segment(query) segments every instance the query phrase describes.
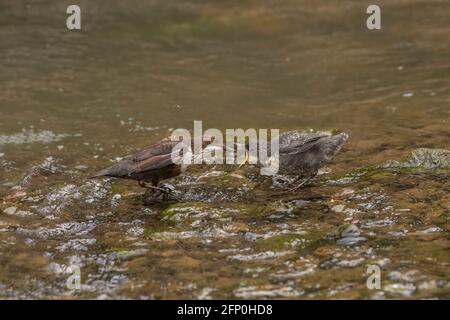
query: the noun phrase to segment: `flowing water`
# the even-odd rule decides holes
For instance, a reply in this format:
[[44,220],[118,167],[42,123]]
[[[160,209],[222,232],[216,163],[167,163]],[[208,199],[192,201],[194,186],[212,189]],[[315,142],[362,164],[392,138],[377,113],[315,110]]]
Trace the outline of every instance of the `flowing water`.
[[[304,0],[262,1],[118,1],[78,1],[82,12],[82,31],[68,31],[65,26],[67,1],[34,0],[1,0],[0,13],[0,298],[301,298],[450,298],[450,172],[447,165],[407,165],[401,161],[413,150],[420,147],[450,149],[450,3],[445,0],[382,0],[382,30],[370,31],[365,26],[367,1],[308,1]],[[178,198],[154,205],[144,205],[144,191],[133,181],[87,180],[87,176],[169,133],[172,128],[192,128],[193,120],[202,120],[205,128],[261,128],[335,130],[348,132],[350,139],[336,159],[309,186],[293,194],[282,194],[253,174],[252,168],[197,168],[171,181],[178,191]],[[368,265],[377,265],[381,271],[381,288],[372,290],[366,286]],[[73,280],[79,267],[82,287],[66,286]]]

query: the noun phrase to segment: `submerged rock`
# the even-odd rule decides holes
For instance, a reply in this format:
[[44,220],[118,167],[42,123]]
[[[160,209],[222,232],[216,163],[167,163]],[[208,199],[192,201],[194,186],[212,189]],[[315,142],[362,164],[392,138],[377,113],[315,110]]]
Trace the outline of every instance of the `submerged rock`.
[[341,232],[341,237],[337,242],[338,244],[346,246],[351,246],[367,240],[366,238],[360,236],[360,231],[356,225],[352,224],[348,226]]
[[246,299],[277,298],[275,297],[287,298],[300,296],[304,294],[303,290],[298,290],[289,286],[285,287],[279,287],[272,285],[266,285],[261,287],[253,286],[243,287],[239,288],[234,291],[234,295],[238,298]]
[[20,189],[32,182],[33,178],[40,176],[46,176],[57,173],[63,166],[59,165],[59,160],[54,158],[50,156],[51,157],[47,157],[40,163],[31,167],[28,171],[22,178],[18,186],[15,187],[15,189]]
[[[169,191],[166,200],[180,202],[234,202],[252,199],[254,195],[250,187],[252,183],[241,176],[231,173],[214,171],[210,174],[183,176],[171,180],[171,184],[166,183],[160,186]],[[162,201],[162,194],[149,189],[144,196],[144,202],[149,205]]]
[[414,149],[408,157],[404,162],[393,160],[386,161],[383,165],[384,168],[423,168],[427,169],[448,168],[450,167],[450,151],[443,149],[417,148],[419,149]]
[[47,195],[42,205],[38,209],[39,213],[46,215],[55,214],[59,214],[63,210],[70,204],[72,203],[74,199],[80,199],[82,195],[81,194],[76,186],[72,184],[68,184],[58,189],[54,190]]
[[56,134],[51,131],[47,130],[36,131],[32,130],[22,130],[22,132],[17,133],[9,135],[0,135],[0,145],[7,144],[22,144],[39,142],[42,143],[49,143],[59,141],[67,137],[72,136],[68,134]]
[[53,228],[41,228],[35,229],[17,228],[16,232],[23,235],[40,238],[41,239],[46,239],[64,236],[75,235],[84,235],[88,233],[96,227],[96,224],[92,221],[88,221],[86,222],[67,222],[57,225]]
[[9,207],[5,209],[4,208],[3,212],[9,215],[15,214],[15,213],[17,209],[16,207]]
[[387,285],[383,287],[383,290],[391,294],[405,296],[403,297],[408,297],[412,295],[416,290],[416,288],[414,284],[410,283],[402,284],[404,283],[393,283]]
[[270,251],[265,251],[267,252],[262,252],[253,254],[245,255],[235,255],[227,257],[228,260],[247,261],[254,261],[261,260],[272,259],[287,255],[294,253],[294,251],[284,251],[280,252]]

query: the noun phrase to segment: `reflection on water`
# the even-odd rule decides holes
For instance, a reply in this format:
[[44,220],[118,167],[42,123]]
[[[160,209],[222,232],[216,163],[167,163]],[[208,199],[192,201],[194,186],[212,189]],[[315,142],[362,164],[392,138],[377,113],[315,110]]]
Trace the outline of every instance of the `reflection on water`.
[[[382,31],[368,31],[365,26],[366,1],[228,1],[224,2],[174,1],[78,1],[83,13],[81,33],[65,29],[65,7],[70,3],[51,1],[21,1],[5,0],[0,3],[0,198],[0,297],[54,297],[70,295],[77,297],[188,298],[259,298],[272,297],[315,298],[448,297],[449,171],[418,171],[411,169],[374,169],[388,159],[401,159],[416,147],[450,149],[450,39],[449,4],[445,1],[382,1]],[[351,139],[330,168],[331,172],[320,177],[309,190],[295,195],[279,197],[249,178],[246,169],[200,177],[195,173],[176,184],[181,191],[187,185],[198,191],[196,200],[151,207],[142,205],[141,189],[130,183],[86,181],[88,174],[167,134],[171,128],[192,127],[193,120],[202,120],[207,127],[227,128],[338,129],[350,133]],[[373,293],[365,287],[365,265],[373,263],[382,266],[384,289]],[[74,263],[81,265],[83,289],[72,293],[66,287],[66,267]],[[220,201],[221,191],[234,202]],[[200,201],[213,195],[217,203]]]

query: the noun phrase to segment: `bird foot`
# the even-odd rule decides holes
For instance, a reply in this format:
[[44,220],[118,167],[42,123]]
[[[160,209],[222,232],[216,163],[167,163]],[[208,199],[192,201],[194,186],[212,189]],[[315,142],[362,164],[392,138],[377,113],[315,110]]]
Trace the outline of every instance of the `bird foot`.
[[167,183],[165,183],[158,186],[163,196],[163,200],[167,200],[170,194],[174,192],[175,191],[175,187],[171,184]]
[[144,187],[148,189],[145,196],[145,203],[148,204],[154,204],[160,201],[161,200],[168,200],[169,195],[175,190],[174,186],[170,184],[163,184],[156,186],[150,185],[140,182],[139,184]]
[[167,190],[158,186],[155,186],[151,184],[141,180],[138,182],[141,187],[154,190],[165,193],[167,193]]
[[[317,175],[315,174],[312,175],[300,183],[296,186],[282,192],[283,193],[288,193],[296,191],[309,182]],[[299,181],[300,180],[296,180],[294,183],[297,181]]]

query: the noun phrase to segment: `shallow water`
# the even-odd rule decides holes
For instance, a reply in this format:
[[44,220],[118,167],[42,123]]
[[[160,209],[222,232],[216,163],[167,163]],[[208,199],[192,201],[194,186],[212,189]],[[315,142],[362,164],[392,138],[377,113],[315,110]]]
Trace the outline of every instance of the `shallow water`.
[[[230,1],[224,2],[168,1],[79,1],[83,16],[82,32],[69,32],[65,27],[65,4],[52,1],[5,1],[0,4],[0,210],[0,298],[9,298],[335,298],[450,298],[449,265],[450,181],[448,168],[436,169],[383,166],[386,160],[401,160],[417,147],[450,149],[450,37],[449,4],[445,1],[382,1],[382,31],[369,31],[365,27],[367,1],[329,1],[319,4],[308,1]],[[193,120],[202,120],[205,128],[259,128],[339,130],[349,133],[351,138],[332,164],[309,187],[288,196],[270,187],[272,183],[253,178],[252,168],[200,168],[172,181],[177,190],[176,199],[153,206],[144,206],[143,191],[136,183],[108,180],[88,181],[88,175],[133,151],[168,134],[171,128],[192,128]],[[366,288],[366,269],[371,263],[381,266],[381,291]],[[81,290],[71,290],[66,286],[71,264],[81,267]]]

